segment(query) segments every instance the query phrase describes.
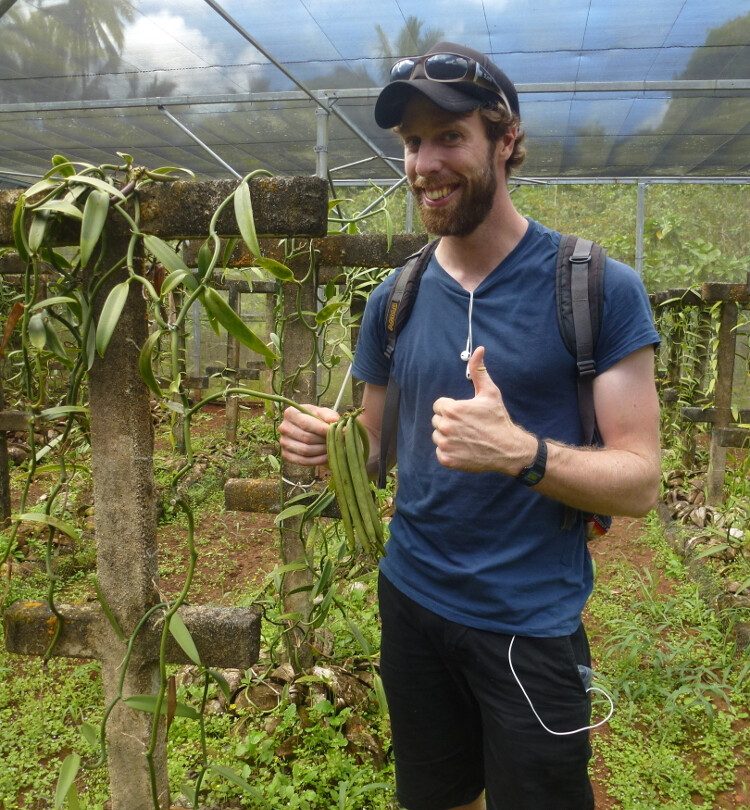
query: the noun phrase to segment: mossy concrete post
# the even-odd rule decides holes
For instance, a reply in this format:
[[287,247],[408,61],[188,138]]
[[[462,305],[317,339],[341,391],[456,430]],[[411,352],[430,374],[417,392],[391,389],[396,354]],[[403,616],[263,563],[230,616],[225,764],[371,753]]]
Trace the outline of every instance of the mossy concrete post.
[[[153,457],[153,430],[148,390],[138,370],[138,355],[147,335],[146,306],[139,285],[133,285],[104,357],[95,359],[89,375],[98,582],[102,596],[124,637],[135,639],[124,673],[126,645],[97,605],[72,606],[56,605],[54,614],[43,602],[17,602],[3,613],[7,649],[18,654],[89,657],[101,659],[105,698],[113,707],[107,722],[108,761],[111,789],[111,810],[168,810],[169,798],[164,730],[160,727],[149,769],[145,757],[152,744],[152,714],[134,711],[117,698],[140,694],[155,694],[158,689],[162,611],[155,611],[134,638],[135,630],[159,599]],[[169,239],[205,237],[212,214],[237,184],[221,181],[202,184],[175,183],[142,193],[140,201],[142,231]],[[257,660],[260,631],[257,609],[197,607],[185,607],[179,610],[205,666],[246,668]],[[317,235],[325,233],[326,185],[316,178],[265,178],[251,183],[259,233]],[[12,217],[19,191],[0,192],[0,245],[13,244]],[[129,235],[109,226],[103,268],[116,266],[126,254]],[[98,317],[109,290],[128,276],[124,269],[113,272],[102,287],[94,307]],[[229,210],[217,226],[222,234],[235,235],[239,230]],[[168,643],[165,655],[167,663],[185,663],[185,654]],[[60,637],[51,653],[48,646],[61,617]],[[66,243],[77,243],[76,233]]]
[[[239,417],[239,397],[235,395],[228,395],[225,402],[225,436],[227,441],[232,444],[236,443]],[[235,385],[239,380],[240,348],[240,341],[228,333],[227,338],[227,376],[234,379]],[[236,283],[228,286],[228,304],[236,314],[241,318],[241,296]]]
[[736,329],[738,321],[738,304],[733,301],[723,301],[720,306],[716,373],[714,403],[716,414],[711,427],[711,435],[706,494],[707,502],[713,504],[722,503],[724,498],[723,488],[725,480],[727,453],[727,447],[722,445],[720,439],[723,430],[727,428],[733,420],[731,411],[736,341]]
[[[154,473],[153,468],[153,429],[148,390],[138,370],[139,349],[148,337],[146,303],[137,285],[133,286],[104,357],[96,359],[89,373],[92,462],[97,551],[97,576],[101,591],[126,638],[131,636],[147,610],[159,601]],[[150,810],[155,806],[151,796],[156,793],[160,807],[169,808],[164,729],[160,728],[153,764],[153,781],[143,757],[151,742],[152,716],[117,702],[107,724],[108,763],[113,810]],[[156,693],[159,682],[158,660],[144,646],[143,639],[137,638],[123,680],[123,696]],[[124,652],[122,643],[111,628],[98,640],[106,704],[116,699]],[[103,266],[111,267],[127,253],[127,237],[109,230]],[[128,277],[125,268],[109,277],[95,303],[96,317],[112,286]]]
[[[299,403],[317,403],[317,334],[315,328],[304,320],[317,310],[317,276],[315,268],[311,269],[310,255],[304,253],[290,261],[290,267],[299,281],[305,280],[298,289],[290,283],[286,285],[283,302],[283,353],[281,365],[283,395]],[[304,628],[311,610],[310,592],[311,574],[307,568],[285,572],[282,591],[285,613],[297,615],[298,621],[291,621],[285,638],[287,655],[291,663],[302,668],[311,666],[313,658],[312,649],[307,642],[307,634]],[[284,520],[281,530],[281,556],[285,565],[304,561],[306,552],[300,516]],[[285,492],[290,495],[298,494],[315,480],[315,468],[292,464],[286,461],[281,465]]]

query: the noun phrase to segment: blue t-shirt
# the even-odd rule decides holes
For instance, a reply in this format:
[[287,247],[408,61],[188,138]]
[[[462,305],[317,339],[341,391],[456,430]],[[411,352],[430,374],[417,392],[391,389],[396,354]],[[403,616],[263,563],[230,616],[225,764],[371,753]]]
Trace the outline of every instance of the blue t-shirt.
[[[382,571],[392,583],[413,600],[452,621],[495,632],[546,637],[568,635],[575,630],[592,587],[592,571],[581,519],[569,530],[562,530],[564,506],[520,484],[514,478],[497,473],[474,474],[445,468],[438,462],[432,438],[433,401],[443,396],[465,400],[475,395],[460,354],[467,346],[469,295],[433,258],[423,276],[410,318],[396,341],[391,370],[401,389],[398,435],[398,490]],[[531,220],[526,233],[514,250],[474,290],[472,319],[473,347],[484,345],[487,371],[499,388],[511,418],[532,433],[574,445],[582,444],[575,363],[559,333],[555,296],[555,267],[560,235]],[[608,259],[605,275],[603,322],[596,349],[597,374],[605,371],[633,351],[658,342],[647,295],[637,274],[624,264]],[[371,293],[357,343],[353,375],[379,387],[387,384],[390,369],[383,353],[385,344],[384,309],[396,272]]]

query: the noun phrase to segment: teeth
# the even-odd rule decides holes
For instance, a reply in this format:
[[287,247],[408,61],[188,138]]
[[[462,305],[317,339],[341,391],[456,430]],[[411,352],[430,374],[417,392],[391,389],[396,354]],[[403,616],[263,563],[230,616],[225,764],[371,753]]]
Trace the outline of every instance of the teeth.
[[424,189],[424,194],[429,200],[435,201],[447,196],[451,193],[452,189],[451,187],[444,187],[437,189]]

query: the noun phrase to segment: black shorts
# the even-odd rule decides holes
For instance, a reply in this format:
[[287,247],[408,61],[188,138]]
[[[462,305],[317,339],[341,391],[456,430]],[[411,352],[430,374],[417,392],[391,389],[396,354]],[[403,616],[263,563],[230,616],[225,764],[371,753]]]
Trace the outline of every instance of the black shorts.
[[[590,654],[583,625],[573,635],[560,638],[516,637],[474,629],[444,619],[407,598],[381,574],[379,588],[382,625],[381,672],[390,712],[396,768],[397,799],[407,810],[447,810],[473,801],[486,789],[487,810],[591,810],[595,804],[586,766],[591,755],[588,730],[559,735],[589,726],[590,702],[577,665],[590,666]],[[532,709],[509,666],[509,648],[511,665],[538,715]]]

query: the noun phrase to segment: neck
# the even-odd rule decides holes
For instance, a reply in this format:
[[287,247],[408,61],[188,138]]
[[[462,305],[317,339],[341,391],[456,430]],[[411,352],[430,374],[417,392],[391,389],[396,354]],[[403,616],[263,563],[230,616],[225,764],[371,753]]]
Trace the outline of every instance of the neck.
[[529,222],[517,212],[511,201],[509,193],[505,184],[500,184],[495,202],[488,216],[472,233],[465,236],[448,236],[441,238],[436,253],[436,257],[442,267],[468,291],[475,289],[518,244],[526,232]]

